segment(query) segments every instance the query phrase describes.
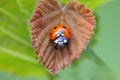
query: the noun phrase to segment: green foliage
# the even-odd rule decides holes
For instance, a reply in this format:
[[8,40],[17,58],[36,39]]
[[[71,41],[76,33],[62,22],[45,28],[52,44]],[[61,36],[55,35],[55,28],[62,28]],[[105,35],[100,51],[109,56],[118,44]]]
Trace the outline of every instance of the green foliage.
[[[102,59],[98,57],[96,53],[89,47],[83,52],[80,59],[71,64],[71,67],[68,67],[55,76],[52,75],[48,73],[44,67],[40,64],[39,65],[37,59],[35,59],[35,53],[32,48],[31,46],[30,37],[30,27],[28,23],[29,20],[32,14],[34,8],[38,0],[1,0],[0,3],[0,80],[39,80],[49,80],[47,79],[56,80],[80,80],[90,80],[88,79],[95,80],[114,80],[114,76],[113,73],[106,64],[107,63],[104,63]],[[109,2],[108,0],[78,0],[82,3],[84,3],[88,6],[87,7],[92,9],[93,10],[94,10],[99,7],[103,4]],[[60,0],[61,3],[65,3],[69,1],[70,0]],[[98,78],[101,76],[103,78]],[[96,72],[97,70],[97,74]]]
[[[104,4],[112,1],[113,0],[96,0],[98,1],[94,0],[78,0],[80,3],[84,4],[89,8],[93,10],[94,10]],[[58,0],[62,3],[66,3],[70,0]],[[77,0],[76,0],[76,1],[77,1]]]

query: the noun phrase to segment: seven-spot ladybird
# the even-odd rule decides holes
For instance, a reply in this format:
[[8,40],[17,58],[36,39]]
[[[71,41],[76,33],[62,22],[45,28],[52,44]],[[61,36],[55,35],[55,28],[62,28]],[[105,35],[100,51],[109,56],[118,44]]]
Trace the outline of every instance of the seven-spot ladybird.
[[50,34],[50,40],[55,44],[55,48],[56,48],[66,45],[67,47],[69,39],[71,38],[70,29],[67,27],[61,24],[59,24],[57,25],[51,29]]

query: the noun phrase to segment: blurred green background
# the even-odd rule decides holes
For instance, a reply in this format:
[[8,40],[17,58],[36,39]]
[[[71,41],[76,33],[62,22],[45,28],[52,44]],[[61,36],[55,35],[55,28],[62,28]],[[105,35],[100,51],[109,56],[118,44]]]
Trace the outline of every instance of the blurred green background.
[[[87,7],[91,9],[93,12],[96,18],[96,26],[93,37],[92,38],[87,49],[84,50],[79,60],[75,61],[69,66],[65,68],[66,69],[61,71],[56,75],[54,76],[50,74],[47,71],[40,63],[39,65],[35,55],[34,51],[31,47],[30,36],[30,28],[32,28],[28,25],[29,19],[30,19],[36,4],[39,0],[0,0],[0,80],[120,80],[120,28],[120,0],[78,0],[82,3],[85,3]],[[66,3],[70,0],[58,0],[62,3]]]

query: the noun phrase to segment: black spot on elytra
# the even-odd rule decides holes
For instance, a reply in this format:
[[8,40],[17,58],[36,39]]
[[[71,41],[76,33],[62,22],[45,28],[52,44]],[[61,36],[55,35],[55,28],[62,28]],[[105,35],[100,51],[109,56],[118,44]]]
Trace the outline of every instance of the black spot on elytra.
[[54,29],[57,29],[57,27],[54,27]]
[[63,28],[66,28],[64,25]]

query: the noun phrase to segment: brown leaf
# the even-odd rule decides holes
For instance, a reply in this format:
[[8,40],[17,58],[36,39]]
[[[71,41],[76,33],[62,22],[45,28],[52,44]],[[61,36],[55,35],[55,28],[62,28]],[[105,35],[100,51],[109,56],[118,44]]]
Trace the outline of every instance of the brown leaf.
[[[95,21],[93,15],[92,15],[90,10],[85,8],[85,5],[81,4],[74,0],[72,0],[67,4],[63,6],[56,0],[40,0],[30,21],[30,23],[32,26],[31,31],[31,35],[32,45],[35,50],[36,54],[37,57],[41,59],[41,61],[43,64],[51,73],[56,74],[56,72],[60,69],[64,69],[65,66],[69,64],[74,60],[79,58],[79,54],[85,49],[93,31],[93,29],[95,25]],[[69,43],[69,48],[65,47],[62,47],[56,50],[51,42],[51,41],[49,38],[50,29],[58,24],[62,24],[69,27],[71,32],[71,37]]]

